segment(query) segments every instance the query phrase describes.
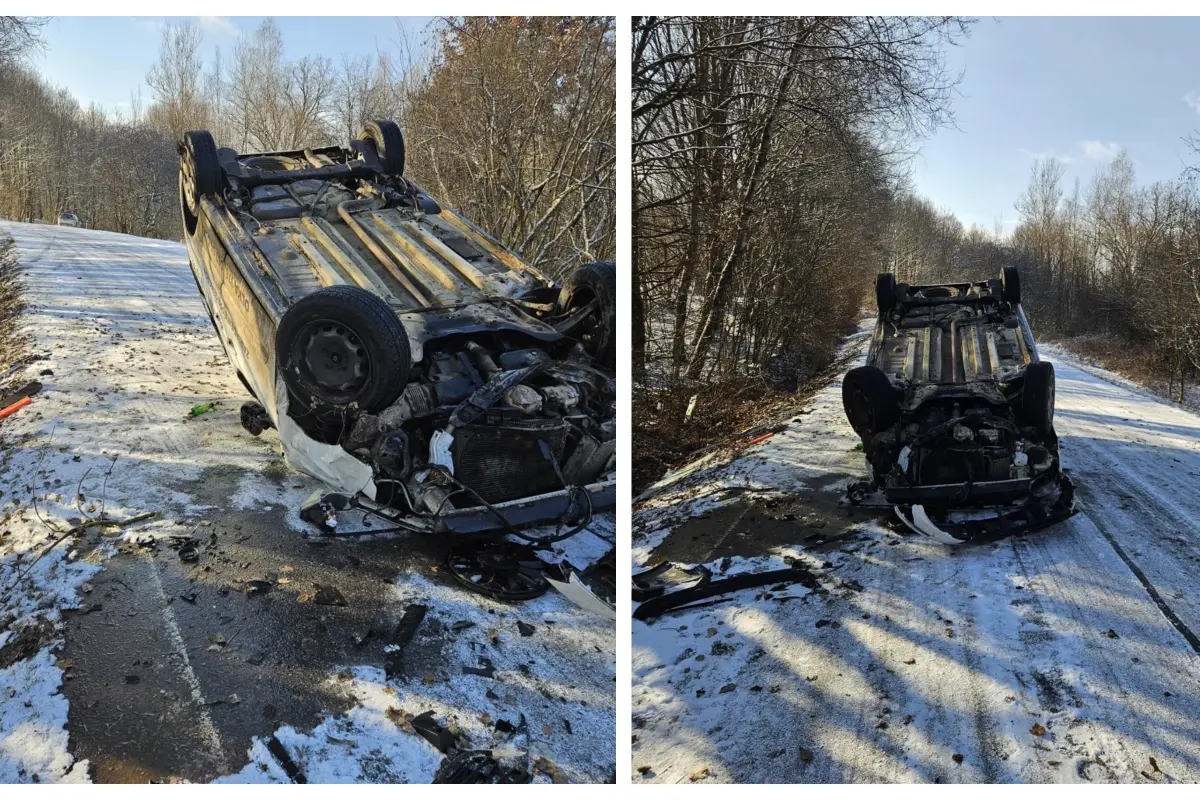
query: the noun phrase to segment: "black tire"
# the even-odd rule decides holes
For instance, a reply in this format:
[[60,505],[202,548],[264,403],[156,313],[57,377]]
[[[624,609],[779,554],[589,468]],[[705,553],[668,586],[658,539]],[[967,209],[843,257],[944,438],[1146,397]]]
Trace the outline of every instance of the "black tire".
[[364,142],[368,142],[374,146],[380,163],[385,173],[399,178],[405,172],[406,150],[403,134],[395,123],[389,120],[374,120],[365,123],[357,138]]
[[1015,305],[1021,303],[1021,293],[1019,272],[1016,267],[1004,266],[1001,272],[1001,297],[1003,301]]
[[572,330],[570,334],[580,339],[588,353],[602,365],[611,369],[615,367],[616,323],[616,271],[615,262],[592,262],[581,266],[572,273],[562,285],[557,302],[558,314],[567,314],[597,299],[598,309],[589,322]]
[[876,281],[876,292],[877,306],[880,314],[887,314],[896,307],[896,282],[894,273],[878,273]]
[[224,174],[217,157],[217,149],[212,135],[207,130],[186,131],[178,148],[180,159],[180,199],[185,225],[189,234],[194,234],[199,215],[200,197],[218,194],[224,182]]
[[1053,421],[1055,401],[1055,376],[1052,362],[1040,361],[1028,365],[1025,372],[1020,409],[1022,422],[1026,425],[1036,428],[1042,434],[1053,434]]
[[886,430],[900,420],[900,410],[895,391],[886,375],[876,367],[867,365],[851,369],[843,379],[842,392],[844,410],[852,427],[859,436],[865,438]]
[[276,353],[277,363],[292,394],[306,408],[311,408],[311,398],[330,406],[340,407],[355,404],[366,413],[375,413],[391,405],[406,385],[411,368],[411,353],[408,337],[395,312],[379,297],[358,287],[340,285],[320,289],[297,301],[282,317],[276,335]]

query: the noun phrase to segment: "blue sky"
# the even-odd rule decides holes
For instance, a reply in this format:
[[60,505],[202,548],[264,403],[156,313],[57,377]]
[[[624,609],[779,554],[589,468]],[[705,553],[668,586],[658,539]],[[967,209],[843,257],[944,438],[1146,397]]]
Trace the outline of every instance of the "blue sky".
[[953,69],[965,71],[955,108],[958,130],[945,129],[924,142],[912,168],[917,191],[956,213],[965,225],[978,224],[990,231],[997,219],[1003,219],[1008,233],[1017,219],[1014,203],[1027,184],[1034,156],[1055,155],[1067,161],[1067,193],[1078,175],[1085,190],[1096,168],[1124,147],[1133,159],[1139,185],[1177,178],[1186,164],[1200,164],[1200,155],[1191,154],[1181,138],[1200,127],[1200,19],[1166,18],[982,18],[972,29],[972,36],[948,54]]
[[[162,30],[169,17],[53,17],[44,32],[47,43],[46,53],[33,63],[53,84],[65,87],[85,106],[94,102],[109,110],[128,110],[131,95],[140,85],[146,102],[150,96],[144,80],[157,55]],[[285,51],[291,58],[315,53],[329,57],[339,64],[341,55],[371,54],[380,49],[395,50],[403,27],[414,45],[421,44],[428,17],[274,17],[284,37]],[[204,36],[203,54],[209,59],[217,46],[227,61],[239,32],[251,32],[263,21],[263,17],[196,17]]]
[[[990,231],[998,219],[1009,232],[1018,218],[1013,204],[1027,183],[1031,164],[1036,156],[1055,155],[1067,162],[1067,191],[1077,176],[1085,188],[1095,169],[1124,147],[1134,160],[1139,183],[1174,179],[1186,163],[1200,163],[1200,157],[1190,153],[1181,139],[1200,125],[1200,18],[983,18],[973,27],[971,37],[947,54],[951,69],[965,73],[954,105],[958,129],[944,129],[923,142],[912,165],[915,188],[940,206],[954,211],[966,225],[979,224]],[[66,87],[85,105],[94,101],[108,109],[127,108],[131,93],[144,84],[145,75],[155,59],[164,17],[57,17],[46,27],[47,53],[34,63],[53,83]],[[394,48],[404,28],[414,43],[421,43],[428,18],[314,17],[276,17],[289,55],[322,54],[333,58]],[[197,18],[205,36],[204,51],[207,58],[217,46],[229,54],[239,31],[253,31],[262,17]]]

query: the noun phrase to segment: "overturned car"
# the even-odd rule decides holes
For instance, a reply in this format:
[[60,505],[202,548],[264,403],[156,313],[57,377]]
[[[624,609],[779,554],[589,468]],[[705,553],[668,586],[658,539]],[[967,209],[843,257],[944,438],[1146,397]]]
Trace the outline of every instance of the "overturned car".
[[842,382],[843,405],[850,424],[862,440],[872,480],[849,487],[850,503],[891,506],[910,529],[945,543],[992,538],[1039,528],[1070,516],[1074,511],[1074,485],[1060,468],[1057,436],[1053,424],[1055,389],[1053,364],[1041,360],[1022,306],[1018,270],[1006,266],[998,280],[918,286],[898,283],[890,272],[876,276],[878,317],[865,364],[849,371]]
[[336,524],[335,512],[353,504],[414,531],[468,533],[553,523],[579,529],[594,512],[614,505],[615,389],[614,378],[615,276],[613,263],[584,264],[559,286],[454,211],[443,207],[404,174],[405,148],[401,130],[390,121],[369,122],[350,145],[251,155],[217,147],[208,131],[189,131],[180,144],[180,197],[187,250],[198,287],[231,363],[257,402],[242,407],[242,423],[252,434],[276,426],[289,462],[337,490],[305,509],[305,518],[322,527]]

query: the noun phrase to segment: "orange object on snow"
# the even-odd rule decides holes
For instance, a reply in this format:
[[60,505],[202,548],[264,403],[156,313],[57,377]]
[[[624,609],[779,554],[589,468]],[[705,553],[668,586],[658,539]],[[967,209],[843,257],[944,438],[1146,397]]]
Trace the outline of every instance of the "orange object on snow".
[[6,407],[0,411],[0,419],[6,418],[22,408],[32,403],[31,397],[26,396]]
[[748,447],[761,443],[773,437],[775,432],[769,432],[755,437],[748,441],[745,446]]

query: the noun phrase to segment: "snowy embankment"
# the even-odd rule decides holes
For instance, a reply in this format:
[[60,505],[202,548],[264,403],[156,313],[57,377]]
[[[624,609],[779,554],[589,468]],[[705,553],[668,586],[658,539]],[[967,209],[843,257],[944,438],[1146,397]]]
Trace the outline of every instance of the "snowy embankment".
[[633,624],[634,781],[833,782],[1192,782],[1200,780],[1200,605],[1200,418],[1127,385],[1104,380],[1056,350],[1058,432],[1064,464],[1078,482],[1081,512],[1068,521],[1027,537],[950,549],[884,525],[885,519],[840,516],[834,500],[849,480],[865,475],[863,457],[842,412],[839,380],[820,391],[784,431],[731,461],[684,470],[634,511],[634,560],[704,563],[715,575],[796,564],[809,568],[820,587],[776,586],[740,592],[720,602]]
[[[32,356],[41,356],[7,379],[16,385],[39,379],[45,386],[29,406],[0,423],[0,643],[0,782],[85,781],[99,769],[140,769],[158,779],[289,780],[265,746],[274,734],[310,781],[430,781],[443,756],[405,721],[426,710],[458,733],[461,747],[494,748],[535,765],[535,780],[605,781],[614,770],[614,636],[611,622],[590,616],[553,592],[529,603],[504,605],[456,588],[411,554],[402,536],[384,556],[413,566],[393,573],[383,592],[369,587],[353,540],[318,549],[296,511],[318,483],[286,467],[274,431],[254,439],[239,427],[239,406],[248,397],[227,361],[200,300],[181,245],[102,232],[3,222],[16,241],[23,268]],[[368,615],[396,619],[409,604],[427,604],[431,612],[416,641],[442,658],[435,683],[428,673],[386,679],[377,663],[341,662],[320,682],[294,686],[296,697],[315,704],[330,696],[342,704],[311,725],[273,725],[257,712],[238,718],[239,709],[255,707],[256,668],[285,688],[296,665],[238,649],[261,637],[291,637],[341,652],[350,633],[303,599],[299,577],[304,568],[324,582],[330,574],[349,590],[367,584]],[[77,727],[69,687],[98,685],[106,693],[83,704],[115,709],[162,702],[145,716],[180,721],[161,729],[129,728],[121,738],[105,738],[104,726]],[[314,557],[277,578],[267,601],[242,595],[245,569],[275,564],[285,547]],[[563,544],[561,554],[581,569],[604,552],[613,534],[612,515],[602,515],[589,531]],[[195,569],[182,562],[169,545],[195,536],[197,530],[214,532]],[[246,614],[239,642],[212,639],[216,624]],[[303,628],[276,632],[256,630],[271,608]],[[484,652],[496,668],[493,679],[464,674],[459,664],[477,664]],[[110,650],[108,638],[163,655],[152,660]],[[213,481],[234,474],[235,491],[214,497]],[[106,658],[137,675],[96,675]],[[126,520],[154,516],[123,528],[89,525],[97,519]],[[143,584],[113,577],[102,598],[99,587],[110,573],[147,577]],[[529,724],[503,736],[495,721],[518,723],[522,712]],[[216,407],[198,418],[186,419],[192,406],[211,401]],[[74,644],[66,639],[68,615],[74,630],[94,633]],[[129,753],[121,763],[95,763],[110,753]],[[533,622],[534,634],[517,634],[517,619]],[[73,645],[79,651],[83,666],[61,656]],[[76,760],[81,747],[93,760]]]

